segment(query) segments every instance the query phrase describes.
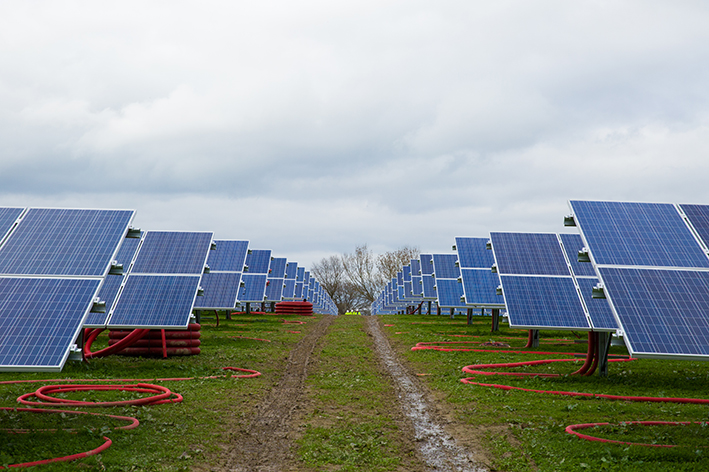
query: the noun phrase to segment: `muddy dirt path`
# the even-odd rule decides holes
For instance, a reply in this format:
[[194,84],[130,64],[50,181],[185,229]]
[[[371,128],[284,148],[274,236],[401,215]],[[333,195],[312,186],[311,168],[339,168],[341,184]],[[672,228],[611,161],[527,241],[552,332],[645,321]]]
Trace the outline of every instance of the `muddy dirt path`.
[[473,461],[469,452],[460,447],[435,418],[422,390],[418,387],[417,383],[399,362],[386,337],[381,331],[378,318],[373,316],[367,318],[369,331],[373,337],[376,350],[385,368],[392,377],[396,386],[399,405],[402,411],[412,422],[419,451],[429,467],[433,470],[445,472],[481,472],[488,469]]
[[289,470],[294,462],[291,451],[292,441],[294,437],[291,422],[293,415],[301,400],[304,390],[304,382],[307,376],[308,363],[318,340],[323,336],[334,317],[325,315],[318,323],[295,347],[290,353],[284,375],[261,404],[257,408],[255,416],[244,433],[237,435],[229,446],[222,470],[238,472],[272,472]]

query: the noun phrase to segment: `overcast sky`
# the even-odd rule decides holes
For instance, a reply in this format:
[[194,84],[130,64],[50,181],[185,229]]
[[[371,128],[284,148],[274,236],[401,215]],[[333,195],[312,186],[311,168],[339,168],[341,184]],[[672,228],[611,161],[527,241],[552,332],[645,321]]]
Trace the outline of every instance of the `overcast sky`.
[[137,209],[136,224],[145,230],[213,230],[217,239],[249,239],[252,246],[309,266],[326,255],[351,251],[363,242],[379,252],[411,244],[426,252],[449,252],[455,236],[485,236],[491,231],[562,231],[568,199],[585,199],[709,203],[709,8],[705,2],[606,1],[430,1],[114,2],[0,2],[0,205]]

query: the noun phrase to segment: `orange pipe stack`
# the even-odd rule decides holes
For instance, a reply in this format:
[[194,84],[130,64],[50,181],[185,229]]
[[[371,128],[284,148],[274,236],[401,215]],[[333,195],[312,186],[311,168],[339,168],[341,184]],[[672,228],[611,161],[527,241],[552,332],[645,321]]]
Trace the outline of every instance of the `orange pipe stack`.
[[[116,353],[121,355],[142,356],[177,356],[198,355],[201,351],[200,331],[201,325],[194,323],[189,325],[187,330],[164,330],[157,329],[151,330],[141,339],[128,347]],[[132,330],[111,330],[109,333],[109,346],[117,343],[126,336],[132,332]],[[163,331],[164,331],[164,342],[163,339]]]
[[275,304],[276,314],[283,314],[281,315],[294,314],[304,316],[313,316],[313,304],[304,300],[299,302],[280,302]]

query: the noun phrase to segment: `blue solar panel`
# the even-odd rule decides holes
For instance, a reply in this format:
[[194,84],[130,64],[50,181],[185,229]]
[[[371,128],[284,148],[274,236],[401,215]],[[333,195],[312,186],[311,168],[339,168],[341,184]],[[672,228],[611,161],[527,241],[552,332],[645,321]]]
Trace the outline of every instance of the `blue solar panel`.
[[592,298],[592,290],[594,286],[598,284],[598,278],[576,278],[580,291],[589,313],[592,327],[596,330],[615,330],[619,328],[609,304],[606,299],[598,298]]
[[294,299],[295,295],[295,291],[296,283],[295,279],[285,279],[284,283],[283,294],[283,298],[286,300],[290,300]]
[[124,238],[118,251],[116,258],[117,263],[123,265],[123,271],[127,272],[132,261],[136,253],[138,247],[141,240],[138,238]]
[[460,268],[479,268],[490,269],[494,262],[493,251],[486,249],[488,238],[455,237],[456,247]]
[[544,327],[564,329],[578,329],[589,330],[590,326],[582,307],[576,287],[571,277],[532,277],[505,275],[500,276],[504,292],[505,302],[511,327],[522,328],[533,328]]
[[289,262],[286,267],[286,279],[291,279],[295,280],[297,275],[297,263],[295,262]]
[[210,250],[207,263],[211,271],[236,272],[242,272],[244,267],[249,242],[237,240],[215,240],[216,250]]
[[499,285],[499,277],[489,269],[482,269],[462,268],[461,272],[464,297],[467,305],[483,307],[497,307],[504,306],[504,300],[502,296],[496,294],[496,290]]
[[284,279],[280,278],[269,278],[265,293],[267,301],[281,301],[282,297],[283,287],[284,283]]
[[436,288],[438,296],[438,302],[439,306],[447,308],[465,306],[461,299],[463,292],[462,284],[454,279],[436,279]]
[[614,202],[570,201],[574,217],[589,248],[595,263],[601,265],[648,266],[665,267],[709,268],[709,261],[674,205],[669,204]]
[[105,302],[106,306],[106,313],[89,313],[84,324],[85,327],[104,327],[108,318],[111,309],[124,279],[124,276],[118,275],[107,275],[104,280],[103,284],[100,289],[98,295],[99,299]]
[[421,271],[422,275],[433,275],[433,256],[430,254],[420,254]]
[[298,267],[297,270],[297,276],[296,278],[297,282],[303,282],[304,280],[305,267]]
[[577,276],[587,276],[596,277],[596,274],[592,264],[588,262],[578,262],[578,253],[584,246],[580,235],[576,234],[560,234],[564,249],[571,265],[573,274]]
[[302,299],[303,283],[304,282],[300,282],[296,281],[295,291],[294,294],[294,298],[297,300]]
[[679,206],[685,214],[703,242],[704,242],[705,246],[709,247],[709,205],[695,205],[683,204]]
[[413,300],[414,298],[413,292],[412,289],[412,282],[408,281],[410,282],[405,281],[403,286],[404,292],[404,296],[405,300]]
[[131,273],[152,274],[201,274],[204,269],[211,243],[213,232],[174,232],[150,231],[146,233],[138,253]]
[[0,207],[0,242],[2,239],[13,226],[17,219],[21,215],[25,208]]
[[68,356],[69,350],[80,330],[86,314],[99,287],[100,279],[19,278],[0,278],[0,370],[5,371],[31,370],[36,371],[60,371]]
[[412,276],[412,292],[415,297],[421,297],[423,294],[422,276]]
[[409,266],[404,266],[402,269],[403,278],[404,282],[410,282],[411,280],[411,267]]
[[709,311],[709,272],[699,271],[616,268],[601,267],[599,270],[607,292],[622,324],[626,343],[633,356],[644,357],[666,357],[670,355],[709,356],[709,320],[706,315]]
[[460,270],[456,265],[457,259],[457,255],[453,254],[434,254],[433,259],[434,275],[437,280],[442,278],[451,279],[449,278],[456,279],[460,276]]
[[243,285],[239,291],[238,300],[241,302],[263,302],[264,300],[267,278],[267,274],[259,274],[243,273],[242,278]]
[[271,250],[252,250],[247,254],[246,261],[246,265],[248,268],[248,272],[252,274],[268,274],[271,261]]
[[415,276],[421,275],[421,263],[419,259],[412,259],[410,264],[411,270],[412,275]]
[[269,269],[269,278],[285,278],[287,259],[285,258],[272,258]]
[[0,274],[35,275],[100,276],[105,275],[118,246],[123,238],[134,215],[134,211],[107,210],[39,209],[33,208],[27,212],[0,250]]
[[185,276],[167,275],[138,275],[131,273],[128,277],[108,323],[108,328],[187,328],[200,281],[200,275]]
[[422,278],[423,293],[423,297],[429,299],[436,299],[437,297],[435,286],[435,281],[432,275],[423,275]]
[[567,276],[571,275],[556,234],[544,233],[491,233],[491,239],[498,272],[502,274],[556,275]]
[[241,273],[237,272],[211,272],[202,275],[200,284],[204,291],[203,296],[198,296],[195,301],[194,308],[199,309],[234,309],[241,279]]

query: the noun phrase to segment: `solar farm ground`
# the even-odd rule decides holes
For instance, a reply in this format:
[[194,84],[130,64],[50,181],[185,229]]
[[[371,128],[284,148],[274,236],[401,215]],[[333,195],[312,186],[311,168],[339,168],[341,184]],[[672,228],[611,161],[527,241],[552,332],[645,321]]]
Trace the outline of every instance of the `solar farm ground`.
[[[628,421],[706,421],[708,405],[614,401],[595,398],[574,398],[461,384],[463,365],[514,362],[557,357],[508,353],[411,350],[418,342],[502,341],[511,347],[471,345],[457,347],[496,350],[523,350],[527,333],[502,326],[500,334],[490,334],[490,319],[479,317],[471,327],[460,317],[452,321],[446,316],[294,317],[252,315],[235,317],[230,321],[202,320],[202,355],[185,358],[154,359],[113,356],[84,364],[69,362],[62,373],[0,373],[0,380],[195,377],[191,380],[157,382],[184,396],[183,403],[96,409],[92,411],[139,418],[141,425],[129,432],[112,429],[124,423],[104,417],[0,412],[0,428],[74,429],[76,434],[46,432],[22,434],[0,433],[0,466],[75,453],[100,446],[105,434],[114,444],[103,453],[73,462],[39,466],[36,470],[170,471],[174,470],[413,471],[431,470],[417,434],[399,402],[403,392],[380,359],[381,349],[374,331],[383,331],[404,369],[427,399],[430,415],[441,423],[479,469],[514,471],[593,470],[709,470],[709,426],[635,427],[621,424]],[[709,363],[685,361],[638,360],[610,364],[608,378],[568,376],[545,378],[477,377],[475,381],[512,385],[531,389],[573,391],[638,396],[708,398]],[[583,431],[590,435],[631,442],[677,444],[677,448],[655,448],[586,441],[564,432],[568,424],[608,422],[618,426]],[[586,346],[570,332],[541,332],[541,351],[585,353]],[[17,397],[43,384],[0,384],[0,407],[15,407]],[[247,379],[199,379],[220,374],[226,365],[262,371],[262,377]],[[135,397],[136,393],[92,392],[60,394],[66,398],[105,401]],[[580,366],[571,361],[512,370],[568,374]],[[623,354],[626,349],[614,346],[612,353]],[[306,321],[303,325],[283,321]]]

